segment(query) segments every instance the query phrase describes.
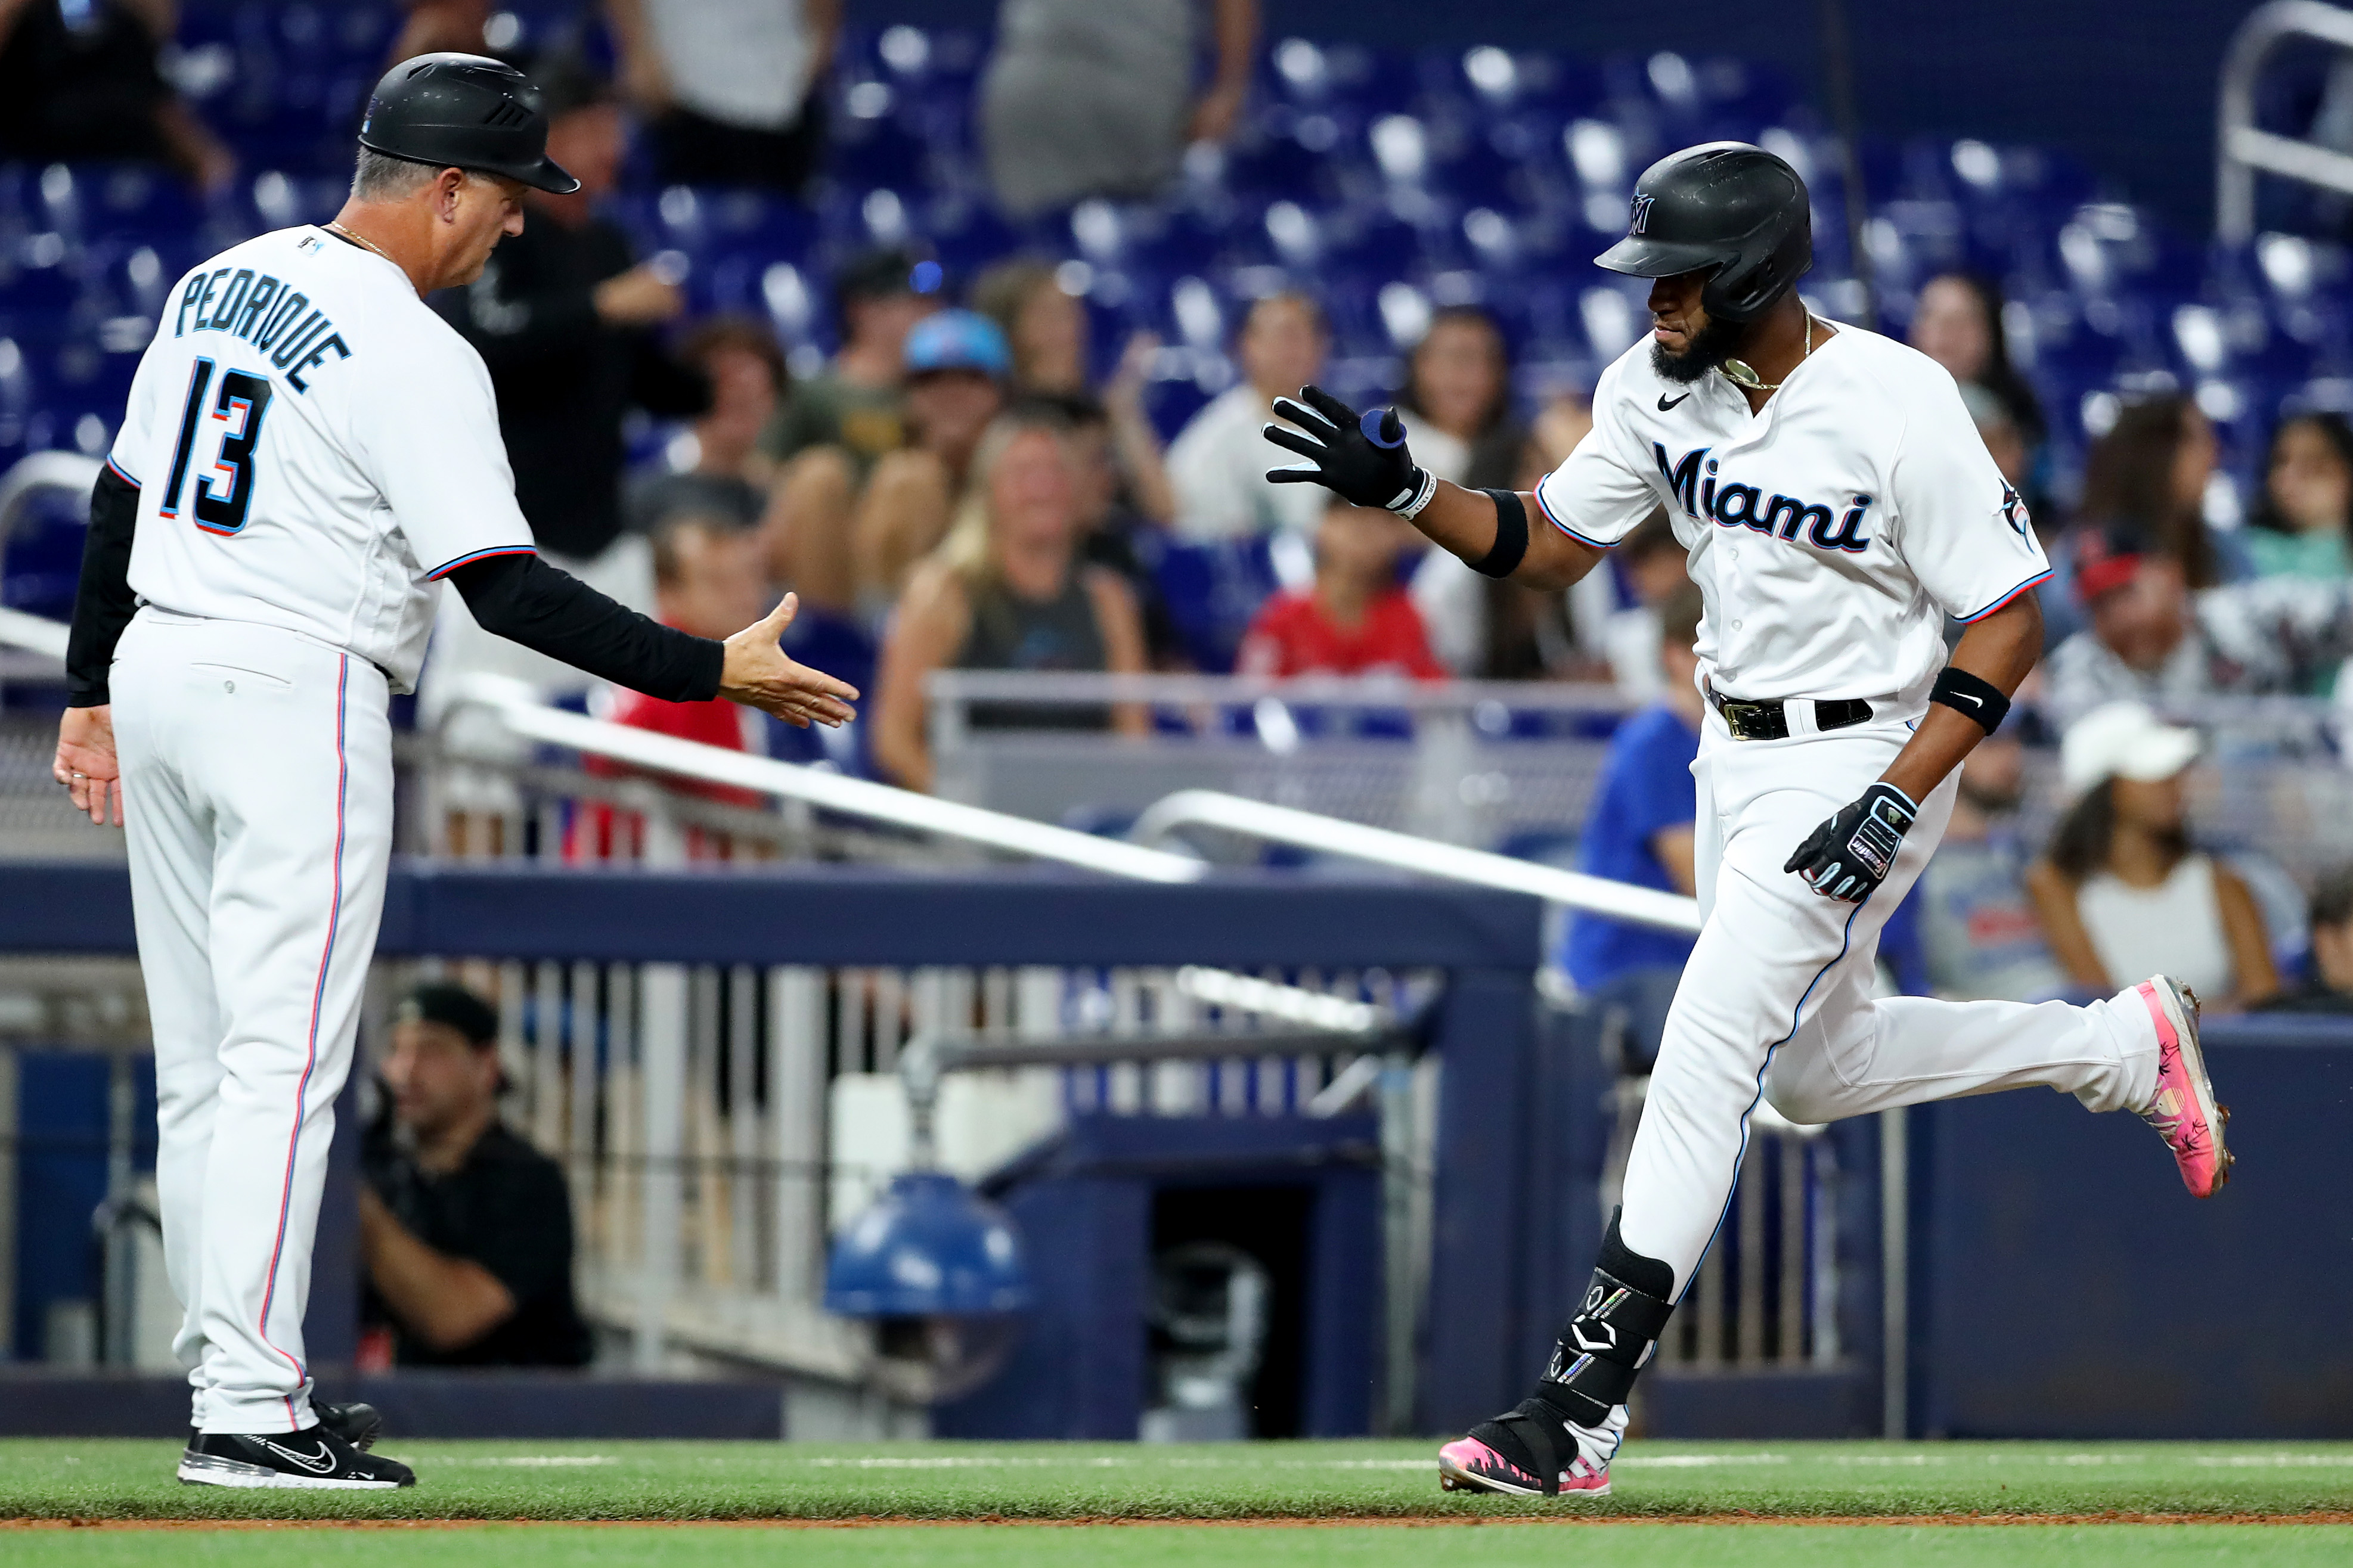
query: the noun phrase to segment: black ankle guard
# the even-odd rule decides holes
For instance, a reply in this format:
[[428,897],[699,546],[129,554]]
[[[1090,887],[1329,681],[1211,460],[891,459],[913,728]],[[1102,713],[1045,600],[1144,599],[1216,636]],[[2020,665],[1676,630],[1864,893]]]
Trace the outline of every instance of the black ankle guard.
[[1551,1362],[1534,1393],[1569,1420],[1590,1426],[1605,1424],[1613,1406],[1626,1402],[1640,1370],[1650,1361],[1672,1312],[1672,1270],[1667,1264],[1632,1253],[1620,1240],[1617,1213],[1613,1213],[1591,1283],[1580,1307],[1563,1330]]

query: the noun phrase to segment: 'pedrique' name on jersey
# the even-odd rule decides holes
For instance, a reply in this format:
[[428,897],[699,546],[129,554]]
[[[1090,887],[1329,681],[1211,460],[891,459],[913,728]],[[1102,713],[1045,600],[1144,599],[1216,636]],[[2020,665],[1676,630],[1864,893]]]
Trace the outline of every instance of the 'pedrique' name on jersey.
[[330,353],[347,360],[353,353],[323,311],[311,308],[309,297],[269,274],[248,268],[223,268],[190,278],[177,306],[174,338],[195,331],[221,331],[242,340],[266,354],[296,393],[308,393],[303,373],[322,364]]
[[1853,494],[1842,516],[1831,506],[1778,493],[1767,498],[1760,487],[1718,476],[1718,462],[1705,447],[1690,450],[1671,466],[1663,443],[1653,443],[1658,469],[1687,515],[1725,527],[1743,527],[1786,542],[1795,542],[1802,533],[1807,543],[1820,549],[1862,553],[1872,542],[1862,532],[1865,515],[1874,502],[1870,495]]

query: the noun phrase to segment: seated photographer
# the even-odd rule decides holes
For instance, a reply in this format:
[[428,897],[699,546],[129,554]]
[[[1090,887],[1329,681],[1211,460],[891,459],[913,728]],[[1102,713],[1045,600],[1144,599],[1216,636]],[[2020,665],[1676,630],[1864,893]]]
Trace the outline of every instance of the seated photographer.
[[591,1337],[575,1305],[572,1280],[574,1237],[566,1184],[558,1166],[501,1123],[496,1100],[501,1086],[494,1010],[462,986],[430,982],[417,987],[400,1004],[381,1075],[389,1103],[364,1143],[360,1209],[362,1252],[367,1277],[365,1320],[392,1329],[395,1363],[406,1365],[583,1365],[592,1358]]

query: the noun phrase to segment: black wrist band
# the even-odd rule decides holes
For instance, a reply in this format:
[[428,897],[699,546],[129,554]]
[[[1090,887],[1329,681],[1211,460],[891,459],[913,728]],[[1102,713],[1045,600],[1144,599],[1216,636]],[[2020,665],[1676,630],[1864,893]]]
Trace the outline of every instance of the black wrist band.
[[1525,508],[1516,492],[1500,489],[1488,489],[1482,491],[1494,502],[1497,518],[1497,530],[1493,543],[1483,557],[1468,563],[1475,572],[1497,579],[1509,578],[1524,559],[1528,542],[1528,527]]
[[2010,707],[2010,699],[1992,684],[1973,674],[1948,665],[1938,674],[1928,700],[1951,707],[1978,723],[1989,736],[2000,727]]

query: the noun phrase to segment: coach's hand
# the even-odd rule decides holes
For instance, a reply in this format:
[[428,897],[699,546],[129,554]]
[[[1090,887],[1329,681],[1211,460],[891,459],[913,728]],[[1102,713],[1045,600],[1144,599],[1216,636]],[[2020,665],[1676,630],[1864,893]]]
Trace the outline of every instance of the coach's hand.
[[1403,427],[1393,407],[1361,414],[1319,387],[1312,384],[1303,388],[1299,399],[1276,398],[1273,412],[1301,427],[1296,430],[1271,423],[1261,427],[1268,441],[1311,459],[1311,466],[1276,468],[1267,471],[1268,481],[1277,484],[1312,482],[1323,485],[1355,505],[1398,510],[1408,508],[1431,486],[1427,475],[1412,462]]
[[765,710],[804,730],[814,722],[838,727],[856,717],[852,703],[860,693],[847,683],[795,661],[781,651],[779,640],[797,614],[797,595],[788,593],[772,613],[761,621],[725,639],[720,697]]
[[123,824],[123,796],[109,705],[66,708],[60,721],[58,739],[53,761],[53,778],[67,789],[74,807],[88,814],[93,825],[107,826],[111,808],[112,826]]
[[1784,871],[1797,873],[1818,895],[1859,904],[1882,884],[1892,869],[1905,836],[1918,815],[1918,806],[1902,790],[1884,783],[1875,783],[1859,798],[1817,827],[1785,863]]

